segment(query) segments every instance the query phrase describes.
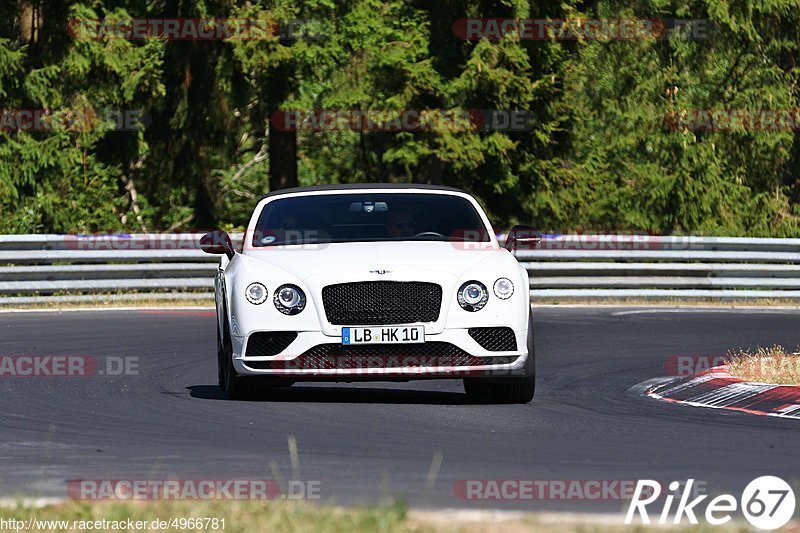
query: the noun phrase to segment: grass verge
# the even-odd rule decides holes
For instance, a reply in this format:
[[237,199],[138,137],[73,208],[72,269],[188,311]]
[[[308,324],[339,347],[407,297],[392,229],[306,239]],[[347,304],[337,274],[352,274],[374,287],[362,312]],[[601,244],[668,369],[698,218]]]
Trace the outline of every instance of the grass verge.
[[732,375],[747,381],[794,385],[800,385],[800,347],[793,353],[787,352],[781,345],[774,345],[770,347],[759,347],[755,352],[742,349],[728,353],[729,361],[729,371]]
[[[65,501],[64,503],[37,508],[23,505],[0,509],[0,524],[4,518],[7,526],[12,518],[24,522],[24,528],[17,531],[217,531],[228,533],[268,531],[292,532],[297,531],[359,532],[406,531],[406,509],[403,505],[348,510],[293,502],[215,501],[194,502],[190,501],[158,501],[122,503]],[[67,521],[59,524],[47,521]]]
[[559,299],[545,298],[535,298],[530,301],[534,306],[538,305],[557,306],[598,306],[639,307],[705,307],[726,308],[757,307],[761,308],[780,307],[800,309],[800,300],[793,298],[670,298],[663,297],[655,298],[576,298]]
[[[85,295],[62,293],[51,296],[31,295],[36,301],[20,301],[16,298],[0,299],[0,311],[9,309],[48,310],[123,307],[214,307],[213,293],[117,292]],[[780,307],[800,310],[800,299],[759,299],[753,298],[733,299],[687,298],[604,298],[590,299],[580,298],[550,299],[536,298],[530,302],[535,306],[558,306],[675,308],[688,307],[708,307],[724,309],[743,308],[773,308]]]
[[[301,502],[272,501],[268,502],[240,501],[157,501],[125,503],[93,502],[79,502],[70,500],[57,504],[36,506],[20,503],[0,507],[0,521],[4,530],[17,531],[80,532],[89,531],[222,531],[229,533],[268,531],[293,532],[368,533],[378,532],[421,533],[456,532],[461,533],[519,533],[531,531],[546,533],[577,532],[638,532],[650,529],[640,525],[624,525],[622,515],[592,515],[545,513],[509,513],[446,511],[409,511],[403,503],[394,503],[381,506],[347,508]],[[699,526],[688,527],[660,526],[660,531],[750,531],[741,524],[731,523],[723,527]],[[167,522],[155,527],[154,520]],[[175,519],[174,527],[169,525]],[[213,519],[217,520],[215,529]]]
[[24,298],[14,298],[0,299],[0,311],[12,309],[43,310],[49,310],[122,307],[214,307],[214,295],[207,293],[124,292],[98,293],[87,295],[61,293],[49,296],[42,296],[34,295]]

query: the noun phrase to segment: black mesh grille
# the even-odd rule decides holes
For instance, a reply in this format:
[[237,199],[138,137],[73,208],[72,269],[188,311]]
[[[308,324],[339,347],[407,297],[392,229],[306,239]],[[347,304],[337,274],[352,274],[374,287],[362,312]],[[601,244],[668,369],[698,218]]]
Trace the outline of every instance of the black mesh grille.
[[478,366],[513,363],[518,357],[499,357],[483,358],[470,355],[454,345],[446,342],[427,342],[418,344],[372,345],[348,346],[333,343],[317,345],[291,361],[244,361],[247,366],[256,369],[338,369],[391,368],[422,368],[456,366]]
[[508,327],[487,327],[485,328],[469,328],[468,332],[471,337],[486,350],[491,351],[516,351],[517,348],[515,335],[512,329]]
[[435,341],[422,343],[370,345],[344,345],[336,343],[320,344],[309,349],[301,355],[308,356],[372,356],[376,355],[387,356],[468,356],[466,352],[451,343]]
[[323,303],[327,319],[331,324],[342,325],[370,325],[401,324],[419,322],[434,322],[438,319],[442,300],[442,287],[433,283],[413,282],[375,281],[338,284],[324,287],[322,291]]
[[263,356],[271,356],[276,355],[286,349],[297,337],[297,332],[291,331],[280,331],[276,332],[257,332],[250,335],[247,342],[246,357]]

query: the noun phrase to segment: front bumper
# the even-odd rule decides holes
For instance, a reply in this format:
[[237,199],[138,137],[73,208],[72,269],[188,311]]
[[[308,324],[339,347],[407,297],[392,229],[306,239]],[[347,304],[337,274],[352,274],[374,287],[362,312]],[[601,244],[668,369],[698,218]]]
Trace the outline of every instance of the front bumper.
[[531,374],[531,365],[527,365],[527,329],[514,331],[517,351],[488,351],[469,335],[468,329],[443,329],[440,333],[426,335],[426,343],[403,345],[365,345],[341,347],[341,337],[328,335],[320,331],[301,331],[290,345],[274,356],[246,356],[248,340],[253,331],[244,336],[232,336],[234,368],[239,375],[284,377],[294,380],[327,380],[331,381],[447,379],[469,377],[521,377]]

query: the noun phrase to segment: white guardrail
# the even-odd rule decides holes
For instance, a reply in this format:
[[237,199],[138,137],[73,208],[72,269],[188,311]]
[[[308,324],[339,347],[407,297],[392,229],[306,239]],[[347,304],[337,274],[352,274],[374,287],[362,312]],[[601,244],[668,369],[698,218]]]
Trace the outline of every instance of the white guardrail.
[[[800,239],[733,238],[729,237],[662,237],[642,235],[546,235],[537,248],[517,250],[516,256],[531,275],[530,295],[533,300],[620,298],[800,298]],[[218,258],[199,250],[199,233],[171,234],[95,235],[0,235],[0,305],[39,302],[156,299],[209,299]],[[233,235],[234,242],[242,235]]]

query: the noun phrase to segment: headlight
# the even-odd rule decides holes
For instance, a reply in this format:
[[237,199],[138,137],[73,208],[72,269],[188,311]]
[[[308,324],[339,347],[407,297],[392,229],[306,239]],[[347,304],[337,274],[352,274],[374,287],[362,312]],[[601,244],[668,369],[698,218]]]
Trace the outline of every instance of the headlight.
[[255,282],[247,286],[245,293],[246,298],[251,304],[258,305],[262,304],[267,298],[268,293],[266,288],[263,284]]
[[298,287],[294,285],[282,285],[276,289],[273,300],[276,308],[285,315],[294,315],[299,313],[305,308],[306,302],[306,297],[303,291]]
[[488,292],[484,284],[478,281],[468,281],[459,288],[457,295],[457,299],[460,306],[465,310],[473,312],[482,309],[485,305],[488,299]]
[[505,278],[498,278],[495,283],[493,288],[495,295],[499,298],[504,300],[510,298],[514,292],[514,288],[513,284],[509,279]]

